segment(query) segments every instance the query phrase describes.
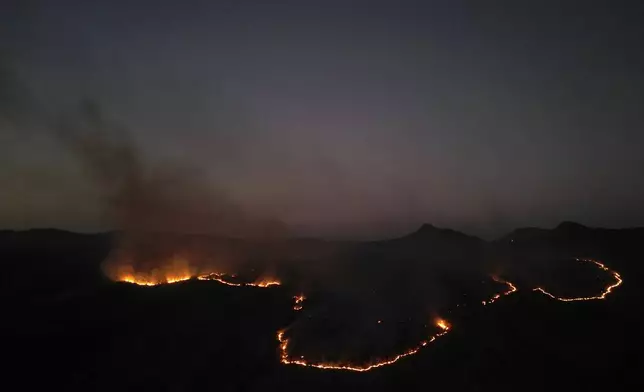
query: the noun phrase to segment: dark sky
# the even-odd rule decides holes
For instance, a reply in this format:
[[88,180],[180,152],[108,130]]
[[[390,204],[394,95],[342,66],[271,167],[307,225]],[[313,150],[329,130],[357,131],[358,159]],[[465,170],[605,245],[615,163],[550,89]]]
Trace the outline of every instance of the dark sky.
[[76,163],[48,133],[38,131],[24,100],[49,113],[72,110],[82,98],[95,99],[108,114],[130,127],[149,162],[178,162],[199,168],[208,180],[245,208],[276,216],[302,233],[329,236],[384,236],[398,234],[424,221],[490,237],[517,226],[552,226],[563,220],[575,220],[589,225],[618,226],[644,225],[644,30],[642,1],[453,1],[63,1],[21,1],[2,2],[0,6],[1,114],[23,119],[2,124],[0,143],[0,226],[7,228],[51,226],[90,231],[102,227],[99,197]]

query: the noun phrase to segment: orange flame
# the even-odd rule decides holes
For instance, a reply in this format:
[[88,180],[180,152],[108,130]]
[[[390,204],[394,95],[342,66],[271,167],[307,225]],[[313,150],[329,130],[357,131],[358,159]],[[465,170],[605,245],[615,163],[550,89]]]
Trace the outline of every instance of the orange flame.
[[129,283],[144,286],[153,286],[159,284],[158,282],[154,282],[146,279],[140,278],[138,278],[133,275],[125,275],[127,276],[123,276],[118,280],[120,281]]
[[254,286],[266,288],[267,287],[274,286],[278,286],[282,283],[274,279],[268,278],[262,278],[253,283],[249,283],[246,285],[250,286]]
[[496,282],[501,283],[507,285],[509,289],[506,291],[502,293],[498,294],[498,293],[488,300],[484,300],[482,301],[482,305],[487,305],[492,304],[502,297],[502,296],[506,296],[511,294],[517,291],[518,290],[516,286],[512,283],[508,281],[502,279],[496,276],[491,276],[492,279]]
[[[302,356],[297,359],[290,358],[288,351],[289,339],[285,337],[286,330],[277,331],[277,340],[279,344],[279,354],[281,363],[321,369],[364,372],[395,363],[403,358],[415,354],[422,348],[433,342],[438,338],[447,334],[452,327],[446,319],[438,318],[433,323],[441,331],[429,336],[426,340],[421,341],[418,345],[392,357],[373,361],[362,365],[345,363],[336,363],[316,362],[307,360]],[[193,275],[186,269],[179,269],[180,273],[175,272],[166,274],[153,273],[148,275],[135,274],[130,268],[125,270],[119,276],[118,280],[145,286],[152,286],[165,283],[173,283],[190,279]],[[615,279],[615,283],[606,287],[600,295],[592,297],[564,298],[559,298],[539,287],[534,289],[554,299],[565,302],[604,299],[617,287],[623,283],[621,276],[598,261],[592,260],[579,260],[593,263],[601,269],[610,273]],[[227,281],[225,278],[228,274],[218,272],[196,276],[200,280],[213,280],[226,285],[237,287],[251,286],[265,288],[281,284],[278,280],[267,278],[262,278],[250,283],[239,283]],[[509,288],[504,292],[496,294],[487,301],[482,301],[483,305],[492,304],[503,296],[510,295],[518,290],[514,283],[492,276],[494,281],[504,284]],[[303,303],[307,298],[301,294],[293,297],[294,301],[293,310],[298,311],[303,309]],[[230,275],[233,279],[236,275]]]
[[[392,364],[405,357],[415,354],[422,348],[433,342],[438,338],[447,334],[450,328],[450,324],[445,319],[437,318],[434,323],[442,331],[433,335],[426,340],[421,341],[419,345],[393,357],[376,361],[362,365],[333,363],[317,362],[312,362],[308,361],[302,356],[298,359],[290,359],[288,352],[288,340],[285,336],[285,330],[281,330],[277,332],[277,339],[279,344],[280,356],[280,362],[284,364],[290,364],[307,367],[330,370],[343,370],[361,372],[365,372],[380,367]],[[302,309],[302,304],[306,297],[302,294],[294,297],[295,304],[293,309],[297,311]]]
[[162,279],[154,279],[149,277],[129,275],[127,275],[120,278],[119,281],[130,283],[143,286],[154,286],[162,284],[170,284],[188,280],[191,279],[191,275],[185,275],[181,276],[177,275],[169,277]]
[[115,262],[116,266],[113,271],[107,274],[114,276],[115,280],[145,286],[153,286],[161,284],[168,284],[175,283],[191,279],[193,272],[187,260],[177,257],[169,261],[164,267],[155,269],[145,273],[136,272],[131,264]]
[[446,331],[450,329],[450,325],[446,320],[439,318],[437,318],[435,322],[436,326],[437,326],[444,331]]
[[252,287],[268,288],[268,287],[281,285],[281,282],[277,280],[268,278],[263,278],[251,283],[241,283],[231,282],[224,279],[228,274],[215,272],[205,275],[201,275],[196,278],[199,280],[213,280],[226,285],[235,287],[254,286]]
[[277,335],[277,339],[279,343],[280,357],[280,362],[284,364],[289,364],[307,367],[330,370],[342,370],[360,372],[366,372],[381,367],[393,364],[401,359],[415,354],[424,347],[433,342],[438,338],[447,334],[450,327],[447,321],[438,318],[436,324],[442,331],[431,336],[426,340],[421,341],[418,346],[412,348],[402,353],[389,358],[376,361],[362,365],[318,362],[312,362],[308,361],[302,357],[298,359],[290,359],[288,352],[288,345],[289,341],[285,336],[285,330],[278,331]]
[[585,297],[581,297],[565,298],[557,297],[540,287],[534,288],[533,291],[538,291],[547,296],[553,299],[564,302],[584,301],[597,300],[601,300],[605,299],[612,291],[614,289],[622,284],[623,282],[619,273],[611,270],[600,262],[595,260],[589,259],[578,259],[578,261],[583,262],[589,262],[593,263],[603,270],[608,272],[612,275],[616,282],[608,286],[603,290],[601,294],[597,296]]
[[293,297],[294,301],[294,303],[293,310],[298,311],[303,309],[303,305],[302,304],[306,299],[306,297],[302,294]]

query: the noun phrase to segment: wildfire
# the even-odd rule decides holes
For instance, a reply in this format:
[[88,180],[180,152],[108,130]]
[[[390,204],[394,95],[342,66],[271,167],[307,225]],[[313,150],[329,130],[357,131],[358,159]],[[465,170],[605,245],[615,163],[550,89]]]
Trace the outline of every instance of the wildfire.
[[603,270],[610,273],[613,277],[616,282],[608,286],[603,290],[601,294],[597,296],[585,297],[581,297],[565,298],[557,297],[540,287],[534,288],[533,291],[538,291],[547,296],[551,298],[559,301],[568,302],[580,301],[599,300],[603,300],[611,293],[613,289],[619,286],[623,283],[620,274],[610,269],[600,262],[595,260],[589,259],[578,259],[578,261],[585,262],[589,262],[593,263]]
[[186,276],[176,277],[167,278],[166,283],[170,284],[188,280],[191,279],[191,276],[189,275]]
[[236,287],[252,286],[255,287],[267,288],[268,287],[281,285],[281,282],[274,279],[267,278],[263,278],[254,282],[246,283],[241,283],[231,282],[224,279],[228,274],[222,273],[215,273],[217,272],[203,275],[197,277],[198,280],[213,280],[226,285]]
[[[164,284],[171,284],[188,280],[193,278],[194,276],[188,273],[184,273],[182,274],[170,274],[166,276],[158,278],[152,276],[128,274],[120,276],[118,280],[119,281],[130,283],[143,286],[154,286]],[[254,282],[244,283],[238,283],[225,280],[227,274],[223,273],[211,273],[209,274],[195,276],[199,280],[213,280],[225,285],[237,287],[249,286],[265,288],[282,284],[277,280],[269,278],[262,278]],[[237,275],[230,275],[231,277],[235,277]]]
[[285,337],[285,330],[278,331],[277,335],[277,339],[279,343],[280,357],[280,363],[330,370],[342,370],[360,372],[366,372],[381,367],[393,364],[403,358],[415,354],[430,343],[434,342],[436,339],[448,333],[450,327],[447,321],[441,319],[437,319],[436,326],[441,329],[441,332],[432,335],[426,340],[421,341],[418,346],[412,348],[402,353],[392,357],[361,365],[336,363],[314,362],[307,361],[302,356],[298,359],[290,359],[288,352],[288,344],[289,340]]
[[[434,320],[434,326],[440,330],[421,342],[416,346],[394,356],[362,364],[319,362],[308,360],[301,356],[296,359],[289,356],[289,340],[286,336],[286,330],[277,331],[277,340],[279,344],[279,357],[282,364],[330,370],[340,370],[360,372],[364,372],[392,364],[404,358],[415,354],[421,349],[449,332],[452,326],[446,319],[438,318]],[[160,278],[155,275],[139,275],[131,271],[125,271],[118,280],[144,286],[150,286],[174,283],[190,279],[194,276],[187,272],[176,274],[169,274]],[[601,269],[611,274],[616,281],[604,289],[600,295],[591,297],[565,298],[557,297],[540,287],[534,288],[533,291],[538,291],[556,300],[566,302],[605,299],[612,291],[623,283],[620,275],[597,260],[579,260],[577,261],[591,262]],[[277,280],[265,277],[252,282],[242,282],[228,281],[227,277],[236,278],[236,274],[230,274],[216,272],[195,276],[199,280],[215,281],[229,286],[240,287],[251,286],[265,288],[282,284]],[[493,281],[507,285],[507,290],[496,294],[489,299],[482,301],[483,306],[492,304],[504,296],[510,295],[518,290],[514,283],[492,276]],[[303,304],[306,299],[305,295],[301,294],[293,297],[293,311],[299,311],[303,309]],[[382,320],[378,320],[379,325]]]
[[139,276],[131,275],[127,275],[120,278],[119,281],[130,283],[142,286],[153,286],[163,284],[170,284],[188,280],[192,278],[190,275],[179,276],[175,276],[167,277],[163,279],[155,279],[148,277]]
[[145,286],[153,286],[158,284],[158,283],[143,279],[138,279],[137,277],[130,275],[120,278],[120,281],[138,285]]
[[189,261],[185,258],[177,256],[167,260],[163,267],[157,268],[144,272],[139,271],[135,269],[128,259],[116,259],[109,261],[107,269],[107,274],[115,280],[143,286],[153,286],[163,284],[170,284],[188,280],[194,276],[194,271],[191,267]]
[[482,301],[482,304],[485,306],[493,303],[499,299],[503,296],[506,296],[511,294],[517,291],[518,290],[516,286],[512,283],[508,281],[499,278],[495,276],[492,276],[492,279],[496,282],[504,284],[508,286],[508,290],[500,294],[496,293],[493,297],[486,301]]
[[253,283],[249,283],[246,285],[251,286],[261,287],[264,288],[273,286],[277,286],[281,285],[281,282],[268,278],[262,278],[262,279]]
[[436,326],[437,326],[444,331],[446,331],[450,329],[450,325],[446,320],[439,318],[436,321]]
[[243,284],[239,283],[230,282],[223,279],[226,275],[222,273],[209,273],[211,274],[202,275],[197,277],[198,280],[213,280],[226,285],[237,287],[243,286]]
[[298,311],[303,309],[303,305],[302,304],[306,299],[306,297],[302,294],[293,297],[294,301],[294,303],[293,310]]

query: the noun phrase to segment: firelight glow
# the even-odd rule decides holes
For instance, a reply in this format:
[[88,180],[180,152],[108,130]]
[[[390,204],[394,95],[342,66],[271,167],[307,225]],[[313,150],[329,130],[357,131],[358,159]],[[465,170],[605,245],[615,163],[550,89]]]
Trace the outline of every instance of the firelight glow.
[[294,303],[293,310],[298,311],[303,309],[303,305],[302,304],[306,299],[306,297],[302,294],[301,294],[294,297]]
[[[275,279],[263,277],[254,282],[242,283],[231,282],[224,279],[228,275],[224,273],[218,273],[213,273],[207,274],[205,275],[201,275],[196,278],[199,280],[213,280],[226,285],[236,287],[248,287],[246,286],[266,288],[273,286],[277,286],[281,285],[281,282]],[[229,275],[233,277],[237,275]]]
[[185,281],[191,279],[191,275],[179,275],[167,277],[163,280],[158,280],[147,277],[138,276],[132,275],[127,275],[120,278],[119,281],[130,283],[142,286],[154,286],[162,284],[171,284],[180,282]]
[[[438,331],[416,345],[398,354],[389,357],[373,360],[363,364],[318,361],[307,359],[303,356],[293,357],[289,354],[289,339],[286,335],[287,329],[279,330],[276,335],[278,344],[280,362],[285,365],[293,365],[328,370],[337,370],[361,372],[365,372],[395,363],[404,358],[418,353],[422,349],[448,333],[451,329],[451,325],[446,319],[436,318],[433,324]],[[540,287],[532,289],[553,299],[565,302],[599,300],[604,299],[623,283],[620,274],[610,269],[600,262],[592,259],[576,259],[581,262],[589,262],[594,264],[602,270],[611,274],[616,281],[612,284],[608,285],[599,296],[566,298],[557,297]],[[236,274],[230,274],[213,272],[208,274],[196,276],[196,279],[204,281],[215,281],[222,284],[235,287],[253,287],[268,288],[282,284],[278,280],[264,277],[249,283],[243,282],[239,283],[226,280],[227,276],[235,278]],[[153,286],[161,284],[170,284],[190,279],[194,277],[186,274],[171,275],[162,280],[156,280],[132,274],[124,275],[118,280],[143,286]],[[482,301],[483,306],[492,304],[501,298],[515,293],[518,289],[513,283],[492,275],[493,280],[507,286],[507,290],[493,295],[490,299]],[[307,299],[302,293],[293,297],[294,302],[293,311],[303,311],[303,302]]]
[[442,319],[438,319],[435,324],[441,331],[432,335],[426,340],[421,341],[418,346],[411,348],[404,352],[389,358],[374,361],[374,362],[363,364],[347,364],[324,362],[318,362],[308,361],[302,357],[298,359],[289,358],[288,347],[289,340],[285,336],[285,330],[278,331],[277,338],[279,345],[281,363],[328,370],[342,370],[360,372],[366,372],[381,367],[393,364],[403,358],[409,356],[416,354],[422,348],[433,342],[438,338],[447,334],[450,328],[448,322]]
[[578,261],[583,262],[588,262],[593,263],[603,270],[611,274],[616,282],[608,286],[603,290],[601,294],[597,296],[564,298],[555,296],[541,287],[534,288],[533,291],[537,291],[553,299],[564,302],[584,301],[599,300],[604,300],[612,291],[614,289],[621,285],[623,281],[619,273],[612,270],[607,267],[602,263],[596,260],[588,259],[577,259]]
[[517,291],[517,287],[512,283],[508,281],[506,281],[496,276],[492,276],[491,278],[496,282],[504,284],[508,286],[508,290],[502,293],[498,293],[488,300],[483,300],[481,304],[485,306],[493,303],[499,299],[503,296],[506,296],[511,294]]

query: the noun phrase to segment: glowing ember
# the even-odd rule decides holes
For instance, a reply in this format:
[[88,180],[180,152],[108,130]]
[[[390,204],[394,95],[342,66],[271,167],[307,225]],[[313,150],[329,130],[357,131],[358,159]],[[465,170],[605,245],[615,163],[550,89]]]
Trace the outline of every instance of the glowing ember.
[[565,298],[557,297],[540,287],[533,289],[533,291],[538,291],[547,296],[553,299],[560,301],[567,302],[582,301],[597,300],[601,300],[606,299],[607,295],[611,293],[613,289],[621,285],[623,282],[620,275],[616,272],[611,270],[600,262],[595,260],[589,259],[578,259],[578,261],[595,263],[593,264],[597,265],[601,269],[610,273],[613,277],[616,282],[606,287],[601,294],[597,296],[587,297],[581,297]]
[[303,309],[303,305],[302,304],[306,298],[304,295],[300,294],[300,295],[294,297],[294,303],[293,310],[298,311]]
[[440,318],[436,320],[436,325],[441,329],[444,331],[446,331],[450,329],[450,325],[449,324],[446,320]]
[[436,325],[443,331],[430,336],[427,340],[420,341],[419,345],[393,357],[386,359],[379,360],[374,362],[360,365],[352,364],[331,363],[319,362],[312,362],[305,360],[302,356],[297,359],[290,359],[288,352],[288,340],[285,336],[285,330],[278,331],[277,335],[277,339],[279,343],[280,357],[281,363],[329,370],[341,370],[361,372],[365,372],[377,368],[392,364],[403,358],[417,353],[422,348],[433,342],[438,338],[448,333],[450,326],[445,320],[437,319]]

